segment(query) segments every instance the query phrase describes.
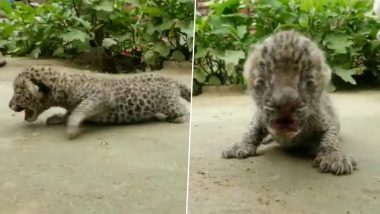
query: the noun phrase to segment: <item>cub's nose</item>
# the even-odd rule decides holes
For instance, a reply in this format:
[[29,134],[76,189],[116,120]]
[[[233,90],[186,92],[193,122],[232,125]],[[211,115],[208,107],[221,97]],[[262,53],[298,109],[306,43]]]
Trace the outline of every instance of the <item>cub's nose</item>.
[[300,99],[297,91],[289,87],[284,88],[276,91],[273,97],[273,102],[276,107],[278,111],[281,115],[290,115],[294,113],[300,106]]
[[12,98],[9,102],[8,107],[9,105],[9,108],[16,112],[19,112],[24,110],[24,108],[20,106],[13,104],[12,100],[13,100]]
[[13,105],[12,99],[11,99],[8,104],[8,107],[12,109]]

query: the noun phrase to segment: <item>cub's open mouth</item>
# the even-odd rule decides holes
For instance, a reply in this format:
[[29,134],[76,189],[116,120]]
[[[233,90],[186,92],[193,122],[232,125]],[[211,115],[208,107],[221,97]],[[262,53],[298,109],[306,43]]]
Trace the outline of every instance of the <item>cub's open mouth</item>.
[[299,127],[299,123],[298,120],[295,119],[290,117],[282,117],[280,118],[279,118],[272,120],[271,125],[274,129],[284,131],[294,132],[298,131]]
[[29,109],[25,109],[25,113],[24,118],[27,122],[28,121],[34,116],[34,111]]
[[34,116],[35,112],[33,110],[19,106],[12,106],[12,110],[14,110],[16,112],[20,112],[24,111],[24,120],[32,122],[34,120],[35,114]]

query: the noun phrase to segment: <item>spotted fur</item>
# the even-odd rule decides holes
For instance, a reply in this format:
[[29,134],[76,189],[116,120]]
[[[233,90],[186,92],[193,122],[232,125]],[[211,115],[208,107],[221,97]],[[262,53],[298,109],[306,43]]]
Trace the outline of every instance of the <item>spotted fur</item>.
[[330,79],[331,70],[326,62],[324,54],[311,40],[295,31],[281,31],[267,38],[257,47],[252,52],[245,63],[245,74],[256,105],[256,113],[242,141],[226,149],[221,156],[225,158],[244,158],[255,155],[260,144],[269,142],[273,139],[285,148],[302,148],[316,155],[314,165],[324,172],[330,172],[338,175],[351,173],[357,167],[357,162],[353,157],[343,155],[339,146],[338,134],[340,129],[339,121],[325,88]]
[[79,72],[78,73],[63,71],[59,71],[47,66],[32,66],[19,74],[14,81],[14,93],[9,103],[9,107],[13,110],[18,112],[25,110],[25,120],[29,122],[35,121],[42,112],[54,106],[61,107],[67,110],[67,114],[57,114],[52,116],[47,119],[47,124],[60,124],[67,123],[67,134],[71,139],[79,134],[79,127],[82,122],[87,121],[102,124],[123,124],[136,123],[157,120],[164,120],[176,123],[184,122],[186,111],[186,107],[180,100],[181,97],[190,102],[191,93],[190,89],[184,85],[176,81],[169,78],[153,74],[147,74],[131,77],[126,77],[121,75],[99,74]]

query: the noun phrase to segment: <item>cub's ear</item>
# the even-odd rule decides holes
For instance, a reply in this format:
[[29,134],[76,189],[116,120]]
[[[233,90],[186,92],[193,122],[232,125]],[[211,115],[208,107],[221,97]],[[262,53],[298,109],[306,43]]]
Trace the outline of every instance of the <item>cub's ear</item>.
[[251,90],[253,89],[253,83],[255,79],[254,69],[255,69],[257,62],[257,55],[255,52],[256,49],[253,45],[251,48],[251,52],[248,56],[246,60],[244,65],[244,69],[243,73],[245,78],[247,82],[248,89]]
[[36,98],[41,99],[49,94],[50,90],[48,86],[41,81],[34,79],[26,79],[28,80],[24,80],[24,84],[26,88],[30,93],[36,97]]
[[322,80],[321,78],[322,84],[326,87],[327,87],[331,80],[331,77],[332,73],[331,69],[328,64],[323,64],[322,67]]

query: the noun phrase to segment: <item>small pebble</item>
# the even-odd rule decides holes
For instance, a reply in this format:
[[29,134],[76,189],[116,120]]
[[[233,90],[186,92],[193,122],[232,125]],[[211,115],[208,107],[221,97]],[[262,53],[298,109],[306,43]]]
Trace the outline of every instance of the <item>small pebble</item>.
[[104,146],[110,145],[107,143],[109,142],[102,141],[101,140],[101,145]]
[[39,133],[35,132],[36,133],[32,133],[32,135],[30,136],[35,137],[39,136]]

